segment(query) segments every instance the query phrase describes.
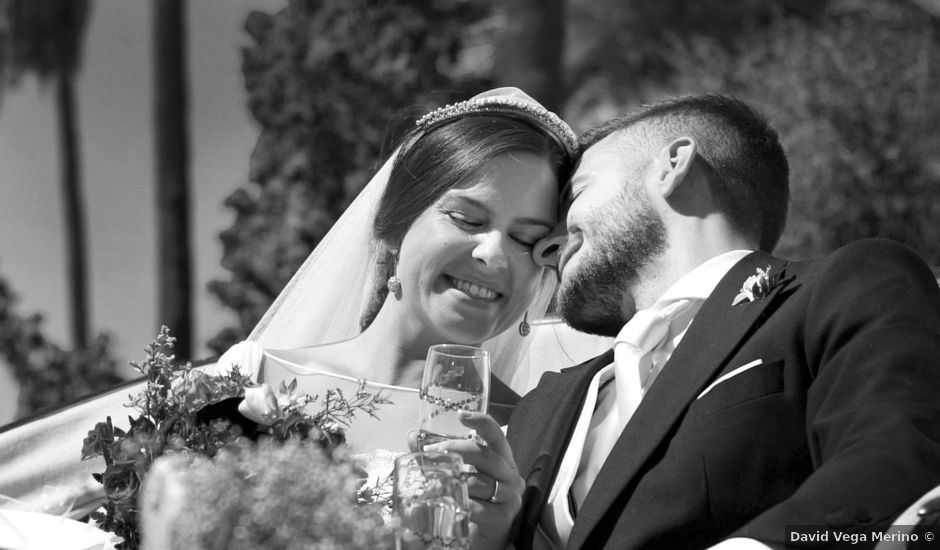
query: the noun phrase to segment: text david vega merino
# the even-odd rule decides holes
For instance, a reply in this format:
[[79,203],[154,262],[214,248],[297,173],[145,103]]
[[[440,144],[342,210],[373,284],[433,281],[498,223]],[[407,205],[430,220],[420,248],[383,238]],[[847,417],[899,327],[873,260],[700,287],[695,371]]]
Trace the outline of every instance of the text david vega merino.
[[882,541],[897,542],[916,542],[920,538],[918,534],[895,531],[873,531],[869,533],[849,533],[833,530],[821,529],[817,531],[789,531],[789,542],[837,542],[854,544],[862,542],[878,542]]

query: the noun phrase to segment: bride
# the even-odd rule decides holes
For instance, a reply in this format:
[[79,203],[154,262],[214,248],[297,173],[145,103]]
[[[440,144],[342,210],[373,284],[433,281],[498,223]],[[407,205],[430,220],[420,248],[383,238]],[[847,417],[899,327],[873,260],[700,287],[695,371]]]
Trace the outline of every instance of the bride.
[[[380,407],[381,425],[370,418],[356,418],[350,441],[355,452],[383,449],[404,450],[403,431],[417,427],[417,381],[428,344],[442,342],[481,344],[490,350],[495,376],[521,391],[527,378],[515,369],[526,341],[514,326],[543,314],[554,286],[554,275],[536,264],[549,250],[533,250],[531,245],[555,223],[558,191],[577,152],[577,141],[570,127],[518,89],[502,88],[428,114],[417,126],[308,258],[245,342],[227,353],[219,368],[226,369],[234,362],[270,383],[296,376],[305,390],[317,393],[336,387],[356,388],[361,377],[375,389],[384,389],[394,404]],[[136,381],[38,418],[0,429],[0,493],[42,508],[62,500],[75,503],[71,515],[79,516],[100,504],[101,487],[90,475],[102,467],[94,461],[79,462],[79,450],[89,429],[107,416],[125,419],[127,395],[139,393],[142,383]],[[512,405],[513,392],[494,383],[493,400]]]
[[[295,378],[306,393],[317,394],[334,387],[352,393],[363,380],[370,391],[380,391],[393,402],[378,409],[379,419],[358,418],[347,431],[347,441],[354,452],[381,449],[406,451],[405,431],[418,426],[418,387],[428,346],[440,343],[481,345],[491,352],[493,371],[490,414],[505,421],[518,396],[511,387],[527,375],[515,370],[525,343],[528,316],[542,317],[554,288],[554,273],[545,268],[541,258],[551,251],[532,249],[556,226],[559,194],[577,151],[577,140],[569,126],[517,88],[499,88],[423,116],[396,151],[307,260],[247,340],[235,346],[220,358],[216,372],[227,372],[234,364],[272,386]],[[251,417],[251,406],[241,408]]]

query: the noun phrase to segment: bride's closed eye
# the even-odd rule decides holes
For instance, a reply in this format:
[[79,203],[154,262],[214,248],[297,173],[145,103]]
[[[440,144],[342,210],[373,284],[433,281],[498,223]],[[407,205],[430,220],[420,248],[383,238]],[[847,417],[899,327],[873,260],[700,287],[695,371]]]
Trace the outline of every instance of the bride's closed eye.
[[473,229],[482,227],[482,223],[475,220],[463,212],[451,210],[446,210],[445,213],[456,226],[468,229]]
[[[478,230],[484,227],[485,223],[463,212],[456,210],[444,210],[445,214],[454,225],[468,231]],[[530,251],[542,237],[523,233],[514,233],[509,236],[516,244]]]

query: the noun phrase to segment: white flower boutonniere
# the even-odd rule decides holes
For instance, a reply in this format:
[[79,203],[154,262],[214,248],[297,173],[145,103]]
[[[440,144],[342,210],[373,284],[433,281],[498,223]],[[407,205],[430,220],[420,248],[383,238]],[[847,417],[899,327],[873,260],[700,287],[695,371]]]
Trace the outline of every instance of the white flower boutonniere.
[[755,275],[752,275],[746,279],[741,289],[732,302],[733,307],[744,301],[753,302],[758,299],[765,297],[775,285],[771,273],[771,266],[767,265],[765,269],[757,268]]

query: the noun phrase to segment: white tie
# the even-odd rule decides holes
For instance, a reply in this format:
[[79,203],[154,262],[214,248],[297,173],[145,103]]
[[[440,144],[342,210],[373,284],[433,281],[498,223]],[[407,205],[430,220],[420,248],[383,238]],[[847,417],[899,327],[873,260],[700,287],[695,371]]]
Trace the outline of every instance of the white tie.
[[572,495],[579,507],[582,503],[605,461],[624,428],[658,373],[653,370],[652,352],[663,344],[669,332],[670,322],[688,309],[691,301],[686,299],[655,303],[650,309],[639,310],[617,336],[614,347],[614,393],[601,401],[594,413],[588,434],[585,439],[577,476],[572,484]]
[[614,347],[615,379],[617,394],[617,404],[621,429],[632,416],[656,375],[653,371],[652,353],[664,343],[669,331],[671,321],[688,309],[692,301],[684,299],[667,302],[663,304],[657,303],[651,308],[638,311],[623,328],[616,338]]

